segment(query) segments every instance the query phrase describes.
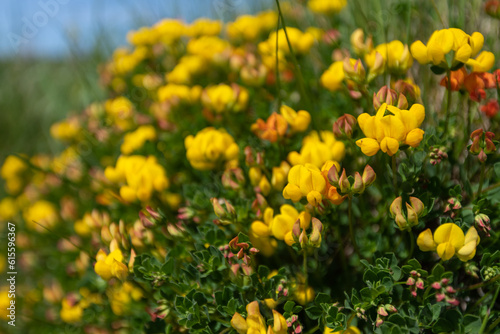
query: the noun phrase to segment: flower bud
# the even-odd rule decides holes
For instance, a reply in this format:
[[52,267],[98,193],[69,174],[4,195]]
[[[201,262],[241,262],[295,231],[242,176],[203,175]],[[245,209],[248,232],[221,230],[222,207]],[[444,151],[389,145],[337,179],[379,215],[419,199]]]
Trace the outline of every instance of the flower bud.
[[391,313],[396,313],[398,312],[395,306],[394,306],[390,304],[386,304],[385,307],[386,310]]
[[376,175],[372,167],[368,165],[366,165],[363,172],[362,179],[364,186],[367,187],[371,185],[376,179]]
[[397,92],[395,90],[391,89],[386,86],[381,87],[378,92],[373,94],[373,105],[376,111],[377,110],[379,109],[381,105],[385,103],[389,105],[395,105],[398,98]]
[[245,180],[245,176],[244,178],[243,172],[241,168],[230,168],[232,169],[228,169],[223,173],[222,178],[222,184],[225,188],[229,188],[235,190],[236,190],[240,189],[243,184],[244,186]]
[[355,172],[354,181],[352,188],[353,193],[357,193],[360,194],[364,192],[365,188],[361,175],[357,172]]
[[414,278],[413,277],[409,277],[406,283],[406,285],[411,286],[413,286],[415,283],[416,282]]
[[402,110],[407,110],[408,108],[408,102],[406,98],[403,94],[400,93],[398,98],[397,105],[396,104],[397,108],[398,108]]
[[330,183],[337,188],[339,188],[339,179],[337,167],[336,167],[334,163],[328,172],[328,178]]
[[344,168],[341,176],[339,179],[339,186],[342,193],[349,193],[351,186],[350,188],[350,183],[348,179]]
[[346,77],[356,82],[363,82],[365,78],[365,70],[362,64],[360,59],[356,60],[349,58],[345,58],[344,61],[343,66],[344,72]]
[[415,210],[416,214],[420,217],[424,212],[424,206],[423,202],[419,199],[415,197],[410,197],[411,207]]
[[222,207],[217,198],[214,197],[210,199],[210,200],[213,206],[214,210],[215,213],[218,218],[222,218],[226,216],[226,212]]
[[375,323],[376,327],[380,327],[383,323],[384,322],[378,315]]
[[402,200],[401,196],[399,197],[397,197],[392,203],[390,207],[390,211],[391,215],[393,218],[398,215],[401,215],[402,213],[401,208],[402,210]]
[[420,278],[418,278],[416,282],[416,287],[419,289],[424,289],[424,281]]
[[352,136],[353,128],[357,122],[355,117],[349,114],[344,114],[343,116],[339,117],[333,125],[333,132],[336,138],[340,138],[344,136],[351,138]]
[[377,310],[377,313],[382,316],[388,316],[388,314],[384,306],[379,306]]
[[485,3],[485,12],[491,17],[499,19],[500,17],[500,1],[496,0],[490,0]]
[[306,233],[303,229],[299,237],[299,242],[300,244],[302,249],[305,249],[307,247],[308,241],[309,241]]
[[480,213],[475,216],[475,223],[477,227],[481,230],[489,237],[490,235],[489,231],[491,230],[490,222],[490,218],[487,215]]
[[432,282],[432,286],[431,284],[432,288],[433,288],[437,290],[441,289],[442,286],[441,285],[439,282],[434,282],[433,284]]
[[323,227],[322,223],[316,218],[312,218],[312,227],[313,229],[310,238],[310,242],[312,246],[317,248],[320,247],[322,238],[321,234]]

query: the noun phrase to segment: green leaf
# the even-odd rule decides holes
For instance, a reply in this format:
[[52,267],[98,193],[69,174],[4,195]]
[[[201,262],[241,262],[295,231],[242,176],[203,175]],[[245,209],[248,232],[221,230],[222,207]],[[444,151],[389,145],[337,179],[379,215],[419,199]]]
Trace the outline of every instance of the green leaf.
[[482,323],[481,319],[478,316],[469,314],[470,315],[465,315],[463,320],[463,324],[465,328],[465,333],[468,334],[472,334],[479,333]]
[[315,301],[316,304],[327,303],[329,303],[331,299],[331,298],[328,294],[322,293],[321,292],[317,294],[314,301]]
[[500,178],[500,162],[498,162],[494,164],[494,170],[497,177]]
[[444,268],[441,264],[437,263],[432,270],[432,274],[434,279],[434,281],[436,281],[440,280],[444,272]]
[[430,68],[433,73],[438,75],[442,74],[446,72],[446,69],[444,69],[435,65],[432,65],[434,66],[430,66],[432,67]]
[[315,320],[319,319],[323,314],[323,310],[322,309],[318,307],[313,305],[313,306],[308,307],[305,311],[307,315],[310,319]]
[[296,304],[292,301],[287,301],[284,306],[284,310],[287,312],[292,312],[293,309],[295,305]]
[[453,326],[447,319],[441,318],[437,320],[437,321],[432,328],[432,332],[434,333],[449,332],[453,331]]
[[261,278],[267,278],[269,276],[270,270],[267,266],[261,265],[258,268],[258,273]]

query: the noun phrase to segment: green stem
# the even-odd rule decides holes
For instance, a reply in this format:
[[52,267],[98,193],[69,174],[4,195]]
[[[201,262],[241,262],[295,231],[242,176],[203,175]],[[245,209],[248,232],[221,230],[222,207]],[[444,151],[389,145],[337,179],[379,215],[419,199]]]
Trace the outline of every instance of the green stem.
[[489,332],[496,328],[500,322],[500,317],[498,318],[488,327],[487,332]]
[[447,103],[446,108],[445,123],[445,127],[443,133],[443,137],[447,134],[449,126],[450,117],[451,103],[452,94],[451,85],[451,71],[448,70],[447,73]]
[[500,285],[499,285],[496,290],[495,294],[489,307],[483,320],[482,325],[480,329],[479,334],[480,334],[484,333],[489,317],[492,308],[493,308],[497,298],[500,291]]
[[298,62],[287,33],[286,25],[283,14],[281,10],[279,0],[276,0],[277,7],[279,15],[284,32],[290,52],[295,69],[297,79],[301,96],[305,101],[306,106],[308,111],[311,111],[309,98],[307,94],[306,95],[304,80],[302,74],[300,70],[300,66]]
[[393,185],[396,196],[399,195],[398,185],[397,180],[397,170],[396,157],[394,154],[392,157],[392,167],[393,181]]
[[410,238],[410,250],[408,256],[408,260],[412,258],[414,252],[415,246],[415,240],[412,232],[410,228],[408,231]]
[[483,162],[481,165],[480,179],[479,182],[479,187],[477,193],[478,198],[481,194],[484,181],[485,171],[485,165]]
[[276,64],[275,63],[276,68],[275,71],[277,90],[277,111],[280,111],[281,105],[281,82],[279,72],[279,67],[278,46],[278,35],[280,24],[280,16],[278,16],[276,32],[276,47],[275,52],[276,56],[275,58]]
[[484,287],[493,283],[499,280],[500,280],[500,273],[489,280],[485,282],[478,283],[468,287],[467,288],[459,289],[457,290],[465,291],[472,290]]
[[432,0],[432,4],[436,12],[443,27],[443,28],[447,28],[447,27],[444,22],[435,2],[435,0]]
[[355,236],[353,219],[352,218],[352,196],[348,196],[348,212],[349,224],[349,228],[351,239],[354,249],[355,253],[357,253],[359,257],[360,255],[359,249],[358,247]]
[[307,304],[309,300],[308,297],[308,280],[307,261],[307,254],[306,249],[303,249],[303,263],[304,281],[304,287],[305,299],[305,303]]

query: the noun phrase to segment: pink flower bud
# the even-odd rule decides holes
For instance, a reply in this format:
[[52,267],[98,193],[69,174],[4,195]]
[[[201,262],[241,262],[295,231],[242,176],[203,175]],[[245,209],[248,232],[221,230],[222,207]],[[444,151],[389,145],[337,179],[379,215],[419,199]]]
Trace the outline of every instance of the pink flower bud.
[[441,289],[441,284],[439,282],[436,282],[432,283],[431,287],[432,285],[432,289],[433,288],[437,290]]
[[376,175],[372,167],[368,165],[366,165],[363,172],[362,179],[364,186],[367,187],[373,183],[376,179]]
[[415,283],[416,282],[414,278],[413,277],[409,277],[406,283],[406,285],[413,286]]
[[416,283],[416,287],[419,289],[424,289],[424,281],[420,278],[418,278]]
[[446,297],[444,293],[438,293],[437,292],[436,297],[437,302],[440,302],[441,301]]
[[388,314],[385,308],[383,307],[385,306],[379,306],[377,310],[377,313],[382,316],[388,316]]

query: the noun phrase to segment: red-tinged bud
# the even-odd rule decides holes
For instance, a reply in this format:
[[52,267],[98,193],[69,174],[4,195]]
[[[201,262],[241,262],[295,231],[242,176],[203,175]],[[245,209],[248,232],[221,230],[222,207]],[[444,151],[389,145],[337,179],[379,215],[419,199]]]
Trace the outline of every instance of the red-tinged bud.
[[397,216],[398,215],[402,215],[402,197],[400,196],[401,197],[397,197],[392,203],[390,207],[390,211],[391,215],[393,218]]
[[255,158],[254,160],[253,150],[250,146],[246,146],[244,150],[245,158],[245,162],[247,166],[250,166],[255,164]]
[[305,249],[307,246],[308,241],[309,241],[306,233],[303,229],[299,237],[299,242],[301,246],[302,249]]
[[214,197],[210,199],[214,209],[214,211],[217,217],[222,218],[226,216],[226,212],[222,207],[220,204],[218,199]]
[[146,209],[147,211],[153,219],[159,220],[163,218],[162,217],[161,214],[157,211],[153,210],[150,206],[147,206]]
[[236,214],[236,211],[234,207],[225,199],[224,198],[224,202],[227,209],[227,213],[233,216],[237,215]]
[[483,151],[485,150],[481,150],[479,154],[478,155],[478,159],[481,163],[485,163],[487,160],[487,156],[485,152]]
[[356,82],[363,82],[365,78],[365,70],[362,64],[360,59],[357,60],[353,62],[350,58],[345,58],[344,60],[343,67],[346,77]]
[[355,193],[360,194],[364,192],[365,188],[361,175],[357,172],[355,172],[354,178],[354,182],[352,188],[353,193]]
[[229,243],[229,247],[234,251],[238,250],[239,247],[237,246],[239,238],[237,235],[236,237],[232,239]]
[[364,186],[367,187],[371,185],[376,179],[376,175],[372,167],[368,165],[366,165],[363,172],[362,179]]
[[479,230],[480,229],[481,230],[489,237],[490,235],[489,231],[491,230],[490,222],[490,218],[486,215],[481,213],[475,216],[475,223]]
[[394,306],[390,304],[386,304],[385,307],[386,310],[391,313],[397,313],[398,311],[395,306]]
[[476,130],[472,132],[470,137],[471,139],[480,138],[482,137],[484,131],[482,130],[484,129],[476,129]]
[[344,136],[351,138],[352,136],[353,129],[356,123],[356,118],[353,116],[349,114],[344,114],[343,116],[339,117],[333,125],[333,132],[336,138],[341,138]]
[[259,165],[263,165],[264,163],[264,157],[262,152],[258,152],[256,156],[256,163]]
[[446,287],[446,292],[452,294],[452,293],[456,293],[456,291],[453,287],[449,286]]
[[295,334],[299,334],[303,332],[302,326],[300,324],[298,325],[297,326],[294,331]]
[[441,289],[442,287],[440,283],[438,282],[434,282],[433,284],[432,282],[432,286],[431,284],[432,288],[433,288],[437,290]]
[[230,168],[232,169],[228,169],[223,173],[222,178],[222,183],[225,188],[229,188],[235,190],[237,190],[241,188],[241,187],[245,182],[245,178],[243,174],[243,171],[239,168]]
[[439,302],[445,299],[446,295],[443,293],[437,293],[436,296],[436,301]]
[[396,107],[402,110],[407,110],[408,108],[408,102],[406,98],[403,94],[399,94],[398,101]]
[[495,152],[496,151],[496,147],[492,140],[495,136],[492,132],[487,132],[485,135],[485,146],[484,150],[486,154],[490,154]]
[[312,227],[313,229],[310,238],[310,242],[313,247],[320,247],[322,238],[321,234],[323,227],[322,223],[316,218],[312,218]]
[[409,277],[406,283],[406,285],[411,286],[413,286],[415,283],[416,282],[414,278],[413,277]]
[[[346,174],[345,167],[342,172],[342,174],[339,179],[339,187],[341,192],[344,193],[349,193],[350,191],[350,183]],[[333,166],[332,167],[333,169]]]
[[408,100],[414,102],[417,98],[417,93],[415,89],[415,86],[403,80],[398,80],[394,85],[394,89],[399,93],[404,95],[407,99]]
[[385,306],[379,306],[377,310],[377,313],[381,316],[388,316],[388,314],[385,308],[383,307]]
[[252,254],[258,254],[256,253],[260,252],[257,248],[253,247],[249,249],[249,252]]
[[411,206],[415,211],[419,218],[423,213],[425,208],[423,202],[419,199],[415,197],[410,197]]
[[457,306],[459,305],[459,301],[456,299],[455,298],[451,298],[451,299],[446,300],[450,305]]
[[154,222],[149,219],[141,210],[139,213],[139,217],[141,222],[145,228],[151,228],[155,226]]
[[416,287],[419,289],[424,289],[424,281],[420,278],[418,278],[416,282]]
[[442,280],[441,278],[441,285],[446,285],[451,281],[447,278],[443,278]]
[[297,219],[293,226],[292,233],[294,240],[298,242],[301,232],[300,223],[300,219]]
[[384,322],[378,315],[375,323],[376,327],[380,327],[383,323]]
[[416,290],[412,290],[411,293],[412,296],[416,298],[417,297],[417,293]]
[[410,275],[415,276],[413,277],[418,277],[422,276],[415,270],[412,270],[410,273]]
[[237,258],[240,259],[242,259],[244,256],[244,249],[242,248],[241,247],[237,254]]
[[328,173],[328,178],[330,183],[337,188],[339,187],[339,177],[337,169],[335,165],[336,164],[333,164]]
[[373,94],[373,105],[376,111],[377,110],[379,109],[381,105],[385,103],[389,105],[395,105],[398,98],[398,95],[396,91],[387,87],[388,86],[382,86],[384,87],[380,88],[378,92]]
[[500,1],[496,0],[490,0],[485,3],[485,12],[490,16],[494,18],[500,18]]

